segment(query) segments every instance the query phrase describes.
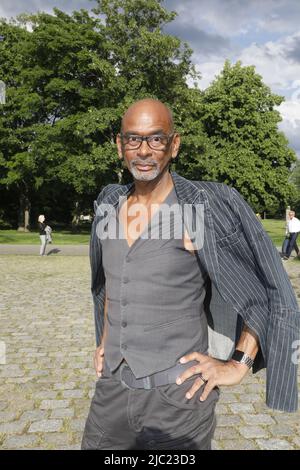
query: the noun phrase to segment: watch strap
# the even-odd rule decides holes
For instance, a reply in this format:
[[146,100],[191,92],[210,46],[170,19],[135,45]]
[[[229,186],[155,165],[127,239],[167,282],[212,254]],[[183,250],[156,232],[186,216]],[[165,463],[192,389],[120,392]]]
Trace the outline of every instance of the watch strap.
[[253,367],[254,361],[251,357],[242,351],[236,349],[233,354],[231,358],[233,360],[236,362],[240,363],[245,364],[249,367],[249,369]]

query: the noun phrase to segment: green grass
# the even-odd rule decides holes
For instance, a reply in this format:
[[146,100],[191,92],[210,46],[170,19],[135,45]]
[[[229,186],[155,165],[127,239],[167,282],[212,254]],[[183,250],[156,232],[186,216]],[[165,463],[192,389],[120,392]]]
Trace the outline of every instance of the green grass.
[[[0,230],[0,244],[18,244],[39,245],[40,243],[39,232],[30,232],[26,233],[13,230]],[[81,233],[75,234],[70,231],[66,230],[62,230],[58,231],[54,231],[52,237],[54,245],[62,245],[85,244],[89,244],[90,232],[89,230],[82,230]]]
[[[39,245],[40,241],[38,232],[33,232],[25,233],[14,230],[0,230],[0,244],[30,244]],[[89,229],[82,229],[80,233],[75,234],[67,230],[53,231],[53,244],[57,245],[70,244],[89,244],[90,233]],[[285,235],[285,220],[280,220],[268,219],[262,221],[263,226],[275,245],[281,246]]]
[[281,246],[285,237],[285,227],[286,223],[285,220],[281,220],[267,219],[266,220],[262,220],[262,224],[264,228],[276,246]]

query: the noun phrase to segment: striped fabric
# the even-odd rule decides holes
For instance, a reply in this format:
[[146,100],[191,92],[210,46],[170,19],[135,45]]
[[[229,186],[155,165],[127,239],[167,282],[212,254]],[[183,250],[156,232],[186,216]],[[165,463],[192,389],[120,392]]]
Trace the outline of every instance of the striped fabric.
[[[299,340],[300,322],[300,313],[296,298],[278,252],[250,207],[236,190],[220,183],[190,181],[180,176],[176,172],[171,172],[179,204],[204,204],[204,245],[196,254],[209,275],[212,285],[210,304],[211,324],[215,331],[216,338],[210,337],[214,347],[210,348],[210,354],[216,357],[227,359],[228,355],[222,344],[222,340],[236,339],[236,332],[241,330],[241,319],[258,335],[260,343],[260,351],[256,359],[253,371],[266,367],[266,402],[269,407],[285,411],[296,411],[298,406],[297,377],[297,364],[292,361],[294,341]],[[100,343],[104,325],[105,278],[102,263],[101,243],[96,234],[96,226],[103,216],[97,210],[92,228],[90,244],[90,256],[92,276],[92,287],[97,347]],[[133,183],[126,185],[109,185],[104,188],[95,202],[95,211],[100,203],[117,206],[120,196],[125,196],[132,187]],[[232,324],[237,324],[238,328],[233,331]]]

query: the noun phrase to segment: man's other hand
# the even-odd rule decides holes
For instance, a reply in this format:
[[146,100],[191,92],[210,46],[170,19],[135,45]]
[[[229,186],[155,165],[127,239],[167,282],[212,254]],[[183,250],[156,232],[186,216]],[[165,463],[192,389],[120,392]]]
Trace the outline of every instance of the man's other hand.
[[104,358],[104,346],[100,345],[95,351],[94,356],[94,365],[97,377],[100,378],[102,375],[103,366]]

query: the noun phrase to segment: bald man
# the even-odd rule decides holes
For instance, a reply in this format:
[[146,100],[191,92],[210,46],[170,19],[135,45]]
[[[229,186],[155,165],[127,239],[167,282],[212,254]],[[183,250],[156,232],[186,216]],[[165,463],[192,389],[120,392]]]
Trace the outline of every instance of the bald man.
[[219,397],[219,387],[239,384],[252,366],[255,372],[267,365],[267,405],[293,412],[297,407],[296,365],[286,361],[299,324],[299,311],[294,294],[277,252],[255,215],[236,190],[217,183],[189,181],[170,170],[170,164],[179,152],[180,136],[174,129],[172,114],[166,105],[154,99],[144,99],[133,104],[124,114],[120,133],[117,137],[118,154],[133,176],[133,183],[124,186],[112,184],[105,187],[98,197],[91,238],[90,251],[97,348],[93,359],[98,378],[83,436],[82,449],[210,449],[216,423],[215,407]]

